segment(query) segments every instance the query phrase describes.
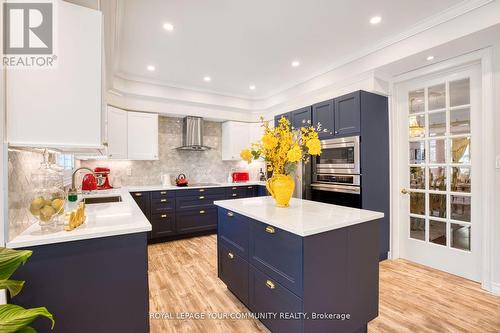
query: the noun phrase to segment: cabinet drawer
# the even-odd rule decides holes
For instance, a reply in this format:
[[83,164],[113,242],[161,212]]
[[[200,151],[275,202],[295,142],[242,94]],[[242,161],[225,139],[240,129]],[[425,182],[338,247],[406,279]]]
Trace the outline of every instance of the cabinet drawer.
[[177,233],[186,233],[199,231],[216,230],[217,226],[217,212],[215,207],[211,207],[209,208],[205,208],[188,210],[178,211],[176,213],[176,225]]
[[168,236],[175,234],[175,214],[168,212],[170,213],[158,214],[152,214],[151,218],[152,230],[152,238],[156,238]]
[[251,219],[250,228],[250,236],[249,253],[250,263],[268,275],[276,281],[296,294],[301,297],[303,292],[302,283],[303,247],[302,237],[293,234]]
[[175,196],[175,191],[169,191],[163,190],[165,191],[155,191],[151,192],[151,196],[153,199],[168,198],[174,198]]
[[262,323],[266,326],[273,332],[302,332],[303,321],[299,319],[279,319],[279,314],[289,314],[301,312],[303,308],[301,299],[278,282],[260,271],[251,265],[249,265],[249,304],[252,311],[256,313],[278,313],[278,319],[261,319]]
[[218,208],[218,229],[219,241],[224,243],[228,247],[236,252],[240,256],[247,260],[248,260],[249,229],[249,219],[244,216],[222,208]]
[[224,195],[225,192],[225,188],[219,187],[214,187],[210,188],[205,188],[187,189],[177,190],[176,195],[176,197],[186,196],[205,195]]
[[212,203],[216,200],[220,200],[224,199],[224,196],[219,194],[211,195],[202,193],[194,196],[184,196],[176,198],[176,209],[179,210],[203,208],[210,208],[214,207]]
[[219,276],[231,292],[237,296],[244,304],[248,304],[248,291],[249,287],[248,280],[248,272],[249,266],[247,262],[236,253],[222,245],[219,245],[218,259],[220,263],[219,268]]
[[165,198],[161,198],[159,199],[152,199],[151,202],[151,213],[153,214],[173,210],[175,209],[175,199]]
[[247,195],[247,190],[246,186],[234,186],[226,188],[226,199],[232,199],[245,198],[249,195]]

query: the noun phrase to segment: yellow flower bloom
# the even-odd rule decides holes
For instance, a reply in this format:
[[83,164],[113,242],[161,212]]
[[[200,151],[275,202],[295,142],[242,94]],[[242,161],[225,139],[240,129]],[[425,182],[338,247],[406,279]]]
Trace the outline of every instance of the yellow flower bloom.
[[308,149],[308,153],[311,155],[320,155],[321,153],[321,144],[319,140],[320,139],[315,138],[308,141],[307,141],[306,145]]
[[249,163],[253,160],[253,156],[249,149],[245,149],[240,152],[240,156],[241,158]]
[[302,159],[302,152],[299,146],[298,145],[294,145],[292,149],[290,149],[287,153],[287,160],[290,162],[297,162]]
[[268,133],[263,136],[262,140],[263,146],[264,144],[265,149],[270,150],[274,149],[278,144],[278,139],[270,133]]

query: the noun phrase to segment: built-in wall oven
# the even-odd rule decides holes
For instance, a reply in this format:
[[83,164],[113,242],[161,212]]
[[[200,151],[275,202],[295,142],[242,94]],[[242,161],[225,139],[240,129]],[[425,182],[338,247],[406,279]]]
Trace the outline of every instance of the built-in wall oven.
[[313,160],[313,174],[311,186],[311,199],[316,201],[358,208],[361,208],[361,186],[359,136],[345,137],[345,138],[322,140],[322,154]]

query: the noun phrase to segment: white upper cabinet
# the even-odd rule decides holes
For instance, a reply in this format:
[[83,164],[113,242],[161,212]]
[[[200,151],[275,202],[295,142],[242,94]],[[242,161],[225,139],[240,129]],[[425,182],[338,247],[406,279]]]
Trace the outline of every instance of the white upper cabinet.
[[19,69],[11,68],[7,70],[6,79],[7,141],[15,146],[50,147],[71,150],[102,148],[101,131],[102,104],[101,95],[102,14],[98,11],[75,5],[62,1],[57,1],[57,9],[56,13],[57,23],[54,28],[56,67],[48,69]]
[[107,154],[110,159],[127,159],[128,153],[128,130],[127,126],[128,120],[128,112],[108,105],[107,110]]
[[158,160],[158,114],[134,112],[127,112],[128,120],[127,118],[128,138],[127,142],[128,150],[128,159],[133,160]]
[[254,123],[249,123],[230,121],[222,123],[222,160],[230,160],[234,161],[241,160],[240,154],[241,150],[250,148],[251,144],[260,140],[262,132],[260,124]]

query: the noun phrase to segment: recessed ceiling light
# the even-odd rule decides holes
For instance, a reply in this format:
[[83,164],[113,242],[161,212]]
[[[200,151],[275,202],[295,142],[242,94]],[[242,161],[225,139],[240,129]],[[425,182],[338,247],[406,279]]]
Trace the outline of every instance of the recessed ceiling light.
[[156,67],[155,69],[155,66],[151,65],[148,65],[147,68],[148,71],[155,71]]
[[256,86],[254,85],[250,85],[249,88],[251,90],[255,90],[256,88]]
[[382,18],[379,16],[375,16],[371,18],[370,21],[371,24],[377,24],[381,22]]
[[211,77],[210,76],[206,76],[202,79],[206,82],[210,82],[211,81]]
[[300,66],[300,62],[297,60],[293,61],[292,61],[291,65],[292,67],[296,67]]
[[434,56],[433,55],[429,55],[426,59],[428,61],[430,61],[434,59]]
[[163,24],[163,28],[167,31],[172,31],[174,30],[174,26],[170,23],[167,22]]

